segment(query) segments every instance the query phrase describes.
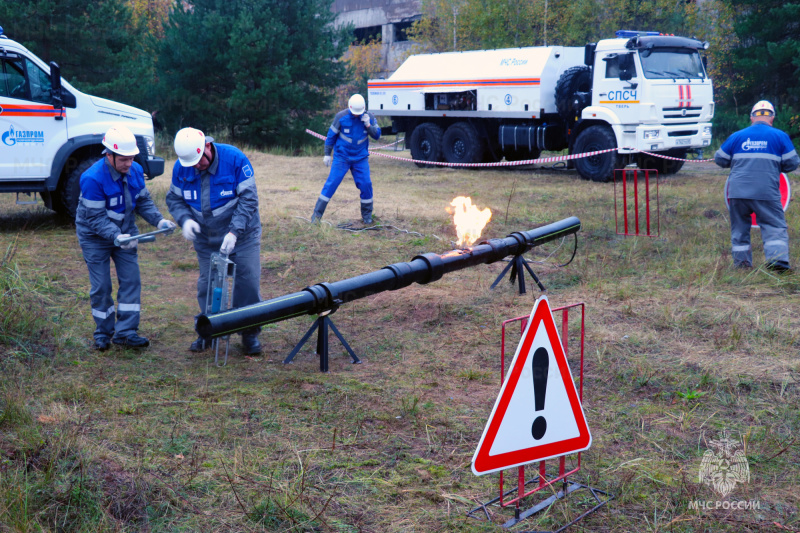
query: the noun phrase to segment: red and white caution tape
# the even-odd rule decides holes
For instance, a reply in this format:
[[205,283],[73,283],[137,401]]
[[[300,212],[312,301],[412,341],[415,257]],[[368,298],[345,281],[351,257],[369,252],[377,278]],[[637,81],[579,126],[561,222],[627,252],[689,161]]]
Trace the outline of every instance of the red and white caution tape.
[[[525,165],[560,162],[598,155],[619,150],[619,148],[609,149],[568,155],[534,159],[514,161],[505,161],[489,163],[455,163],[419,160],[379,153],[374,150],[368,150],[371,154],[390,159],[427,165],[432,165],[448,167],[500,167]],[[631,150],[652,156],[667,159],[688,162],[706,162],[713,161],[713,159],[695,160],[684,159],[667,156],[660,154],[641,151],[630,148],[625,149]],[[322,140],[326,140],[326,137],[306,128],[305,132]],[[385,146],[391,146],[397,142]]]

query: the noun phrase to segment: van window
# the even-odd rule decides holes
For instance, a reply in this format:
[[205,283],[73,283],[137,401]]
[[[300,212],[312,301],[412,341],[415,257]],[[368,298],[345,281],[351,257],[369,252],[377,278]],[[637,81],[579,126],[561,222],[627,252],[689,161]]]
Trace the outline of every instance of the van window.
[[25,78],[22,58],[14,56],[8,56],[0,58],[2,78],[0,82],[0,96],[23,99],[29,99],[28,87]]
[[51,83],[48,75],[31,60],[17,56],[0,57],[0,96],[2,96],[48,104],[52,104],[51,93]]
[[29,59],[25,58],[25,64],[30,90],[30,99],[36,102],[47,104],[52,104],[52,88],[49,76],[40,68]]

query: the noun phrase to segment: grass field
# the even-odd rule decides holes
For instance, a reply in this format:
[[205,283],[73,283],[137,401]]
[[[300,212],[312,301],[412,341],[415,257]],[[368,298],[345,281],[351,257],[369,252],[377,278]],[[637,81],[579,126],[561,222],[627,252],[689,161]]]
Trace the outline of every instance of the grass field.
[[[233,337],[229,365],[217,368],[210,353],[191,354],[197,271],[194,251],[179,233],[139,247],[144,292],[141,333],[152,341],[145,351],[92,351],[88,275],[73,228],[40,207],[16,206],[10,194],[0,200],[0,531],[274,531],[403,532],[498,531],[514,510],[488,507],[489,521],[466,518],[467,511],[497,495],[498,475],[473,476],[469,464],[499,389],[501,322],[530,313],[537,291],[529,279],[527,295],[519,296],[508,282],[489,290],[504,264],[483,265],[449,274],[433,284],[378,294],[343,306],[332,318],[364,363],[355,366],[333,336],[329,374],[320,373],[312,341],[289,366],[281,363],[314,320],[304,316],[264,327],[261,357],[241,356],[238,336]],[[446,209],[453,196],[467,195],[494,214],[483,235],[492,239],[575,215],[582,221],[576,258],[567,267],[574,241],[551,243],[528,254],[553,306],[586,303],[584,408],[594,440],[575,479],[615,495],[615,500],[568,531],[731,531],[800,531],[800,448],[800,274],[777,275],[760,267],[747,271],[731,269],[728,220],[722,190],[726,174],[707,162],[688,164],[677,176],[660,180],[659,238],[625,237],[615,234],[614,185],[583,182],[575,172],[549,168],[489,170],[420,169],[405,162],[372,157],[376,213],[385,229],[350,233],[334,226],[359,219],[359,195],[348,177],[334,197],[320,226],[306,222],[327,173],[320,158],[250,153],[259,185],[263,230],[261,297],[265,299],[366,273],[425,252],[443,253],[454,248],[455,232]],[[697,480],[703,455],[726,432],[742,445],[751,477],[723,499]],[[554,530],[578,516],[591,503],[584,492],[513,528],[513,531]],[[799,266],[800,208],[787,210],[793,261]],[[691,509],[697,501],[757,501],[756,509]],[[148,183],[163,212],[169,175]],[[763,260],[759,233],[755,232],[754,260]],[[575,326],[569,359],[576,373]],[[515,350],[517,333],[511,335],[508,350]]]

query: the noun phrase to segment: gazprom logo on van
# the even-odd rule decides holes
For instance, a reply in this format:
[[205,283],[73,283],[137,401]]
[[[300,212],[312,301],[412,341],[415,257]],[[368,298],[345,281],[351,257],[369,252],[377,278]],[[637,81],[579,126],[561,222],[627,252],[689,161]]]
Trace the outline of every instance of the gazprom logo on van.
[[16,130],[12,127],[2,135],[0,139],[4,145],[13,146],[18,143],[44,143],[44,136],[43,131],[21,130]]

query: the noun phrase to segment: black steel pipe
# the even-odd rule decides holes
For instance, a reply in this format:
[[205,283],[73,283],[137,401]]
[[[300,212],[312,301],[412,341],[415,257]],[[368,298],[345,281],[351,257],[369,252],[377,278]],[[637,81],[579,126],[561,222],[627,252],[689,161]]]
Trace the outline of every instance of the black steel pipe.
[[464,249],[452,250],[441,255],[428,253],[414,257],[410,262],[396,263],[370,273],[331,283],[322,283],[308,287],[299,292],[264,301],[259,303],[215,314],[202,314],[197,319],[196,330],[203,337],[210,338],[227,335],[250,328],[280,321],[303,315],[323,314],[351,301],[382,292],[405,288],[413,283],[426,284],[441,279],[444,274],[481,264],[490,264],[512,255],[520,255],[534,247],[577,232],[582,227],[578,217],[570,217],[557,222],[525,232],[515,232],[502,239],[492,239]]

